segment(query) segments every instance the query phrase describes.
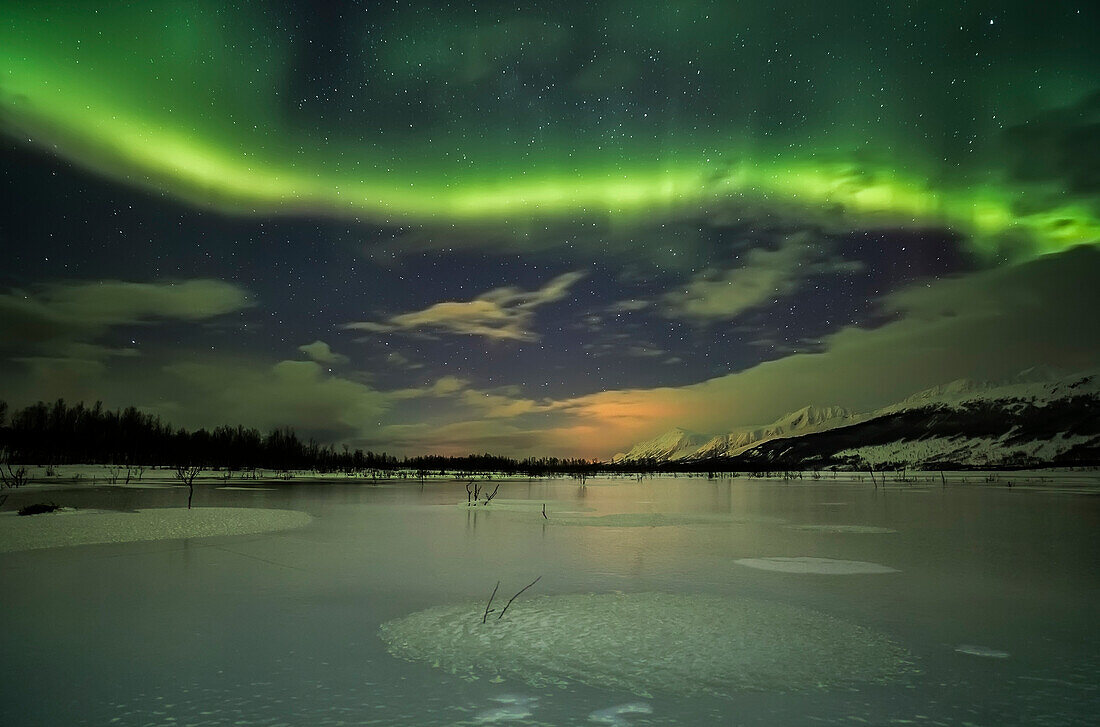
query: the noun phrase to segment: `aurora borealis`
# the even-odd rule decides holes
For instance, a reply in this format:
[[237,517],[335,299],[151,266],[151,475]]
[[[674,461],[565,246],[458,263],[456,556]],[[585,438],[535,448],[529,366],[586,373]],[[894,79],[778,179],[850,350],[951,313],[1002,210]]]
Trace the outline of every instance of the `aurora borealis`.
[[675,425],[707,431],[761,422],[804,404],[870,406],[952,378],[1008,375],[1028,366],[1084,367],[1096,365],[1097,242],[1100,238],[1100,55],[1096,50],[1097,8],[1075,3],[734,3],[696,1],[650,7],[634,2],[570,3],[4,3],[0,32],[3,287],[0,380],[12,403],[63,397],[142,407],[184,426],[289,424],[327,439],[409,453],[426,450],[599,456]]

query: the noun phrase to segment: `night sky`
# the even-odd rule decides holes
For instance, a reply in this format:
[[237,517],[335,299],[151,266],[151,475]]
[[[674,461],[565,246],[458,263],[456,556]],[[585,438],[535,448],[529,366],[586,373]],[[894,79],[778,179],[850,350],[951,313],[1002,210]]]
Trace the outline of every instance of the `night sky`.
[[1035,365],[1074,372],[1100,363],[1100,51],[1100,5],[1081,2],[568,2],[538,3],[153,2],[0,2],[0,396],[15,406],[56,398],[142,408],[180,426],[288,426],[325,441],[400,454],[431,452],[605,457],[675,426],[712,434],[767,422],[807,404],[867,410],[956,378],[1003,379]]

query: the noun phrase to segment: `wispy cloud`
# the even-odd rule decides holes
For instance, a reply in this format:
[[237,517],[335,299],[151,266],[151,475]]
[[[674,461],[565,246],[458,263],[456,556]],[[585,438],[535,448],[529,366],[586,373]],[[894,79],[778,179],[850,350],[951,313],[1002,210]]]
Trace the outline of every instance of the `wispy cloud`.
[[469,381],[453,376],[448,375],[440,378],[431,384],[420,387],[413,387],[396,390],[389,392],[389,396],[396,399],[414,399],[426,397],[446,397],[454,395],[463,390],[469,385]]
[[432,330],[455,334],[483,336],[490,339],[527,341],[538,340],[538,334],[530,330],[535,308],[564,298],[574,284],[585,276],[584,272],[575,271],[558,276],[539,289],[532,291],[524,291],[514,287],[498,288],[487,292],[470,301],[448,301],[437,303],[423,310],[395,315],[381,322],[368,321],[345,324],[344,328],[377,332],[420,331]]
[[207,278],[177,282],[141,283],[109,280],[94,282],[56,283],[37,287],[29,291],[16,290],[0,295],[0,320],[5,321],[0,331],[0,348],[16,349],[23,353],[70,357],[97,358],[113,355],[125,355],[126,350],[110,349],[94,343],[112,327],[166,321],[202,321],[251,306],[248,291],[229,283]]
[[510,396],[503,394],[471,389],[464,392],[462,398],[463,403],[481,412],[484,417],[492,419],[507,419],[534,412],[546,407],[531,399]]
[[645,300],[632,298],[619,301],[608,308],[609,312],[613,313],[632,312],[642,310],[650,306],[652,302]]
[[776,249],[753,248],[741,256],[741,266],[725,269],[709,269],[695,276],[679,289],[668,292],[661,299],[662,315],[669,318],[681,318],[703,323],[721,320],[733,320],[746,311],[773,303],[795,291],[807,278],[817,275],[857,272],[862,269],[862,262],[839,259],[822,243],[801,235],[787,237]]
[[303,352],[312,360],[318,363],[335,365],[348,363],[348,357],[334,352],[326,342],[317,340],[312,343],[304,345],[298,347],[299,351]]

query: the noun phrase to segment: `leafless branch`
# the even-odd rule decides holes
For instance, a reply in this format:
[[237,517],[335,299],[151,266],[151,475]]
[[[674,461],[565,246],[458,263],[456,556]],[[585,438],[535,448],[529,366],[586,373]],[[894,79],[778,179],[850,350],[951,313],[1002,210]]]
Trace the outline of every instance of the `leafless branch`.
[[500,583],[499,580],[496,584],[488,602],[484,613],[482,623],[486,623],[487,616],[493,611],[490,608],[492,602],[499,587]]
[[541,579],[541,575],[518,592],[509,600],[498,616],[498,620],[501,619],[508,608],[515,599],[525,591],[537,583]]

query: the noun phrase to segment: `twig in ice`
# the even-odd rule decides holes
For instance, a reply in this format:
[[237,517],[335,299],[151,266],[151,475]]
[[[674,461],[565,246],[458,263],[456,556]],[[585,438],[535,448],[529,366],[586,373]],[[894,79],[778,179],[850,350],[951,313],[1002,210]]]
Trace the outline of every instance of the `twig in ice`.
[[488,602],[484,613],[482,623],[485,623],[488,615],[492,612],[490,609],[491,604],[499,587],[500,582],[498,581],[496,584]]
[[507,609],[516,598],[525,591],[536,583],[541,579],[541,575],[533,581],[518,592],[509,600],[505,607],[501,611],[498,617],[498,621],[502,618]]

